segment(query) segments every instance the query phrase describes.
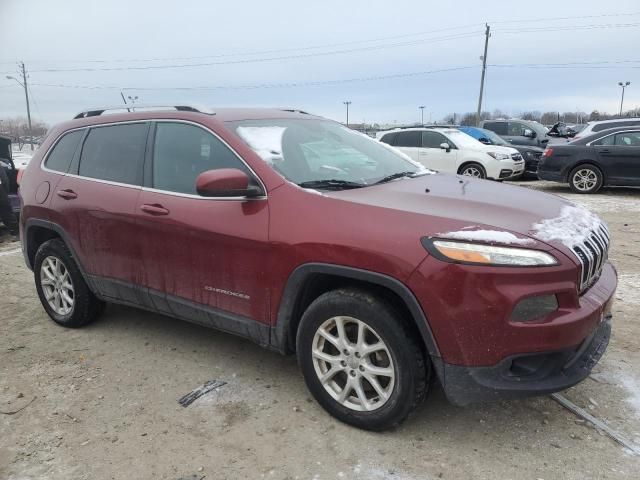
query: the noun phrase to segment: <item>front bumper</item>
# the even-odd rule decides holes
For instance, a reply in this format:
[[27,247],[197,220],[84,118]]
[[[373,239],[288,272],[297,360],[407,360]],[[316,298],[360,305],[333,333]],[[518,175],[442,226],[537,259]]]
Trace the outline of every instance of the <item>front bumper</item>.
[[471,403],[520,398],[551,393],[566,389],[584,380],[603,355],[608,345],[611,333],[611,317],[609,313],[590,336],[575,348],[554,352],[519,355],[504,360],[492,367],[466,367],[440,362],[437,368],[447,398],[454,404],[463,406]]

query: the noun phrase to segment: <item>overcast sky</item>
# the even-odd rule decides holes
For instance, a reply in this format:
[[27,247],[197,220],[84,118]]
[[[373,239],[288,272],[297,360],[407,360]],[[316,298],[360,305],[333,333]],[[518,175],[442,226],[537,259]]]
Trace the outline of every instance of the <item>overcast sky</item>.
[[[476,111],[485,21],[491,24],[484,110],[500,109],[510,114],[528,110],[590,111],[594,108],[615,113],[620,106],[620,81],[632,81],[625,98],[625,107],[640,107],[640,5],[637,0],[521,1],[473,0],[441,1],[285,0],[258,1],[156,0],[0,0],[0,118],[25,114],[23,89],[5,75],[16,75],[18,61],[24,60],[30,75],[33,117],[52,123],[67,119],[86,107],[121,103],[121,91],[146,103],[196,103],[214,106],[290,106],[344,121],[344,100],[351,100],[350,122],[413,122],[420,119],[418,105],[426,105],[425,118],[442,119],[447,113]],[[567,68],[581,62],[594,62],[587,68]],[[546,64],[573,64],[542,68]]]

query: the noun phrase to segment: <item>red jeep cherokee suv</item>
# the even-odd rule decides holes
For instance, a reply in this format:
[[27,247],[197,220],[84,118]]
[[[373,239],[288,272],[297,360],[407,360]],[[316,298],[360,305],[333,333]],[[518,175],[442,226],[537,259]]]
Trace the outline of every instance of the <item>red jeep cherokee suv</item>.
[[117,114],[105,108],[83,112],[71,121],[53,128],[29,165],[22,182],[21,236],[25,260],[34,273],[37,292],[48,315],[62,326],[79,327],[97,318],[107,301],[130,305],[237,334],[280,353],[296,353],[308,388],[323,407],[339,419],[362,428],[378,430],[398,424],[424,399],[431,377],[437,378],[451,401],[458,404],[547,393],[564,389],[583,380],[605,351],[611,331],[610,310],[617,274],[607,259],[610,236],[606,226],[595,215],[560,198],[527,189],[429,171],[396,150],[334,122],[301,111],[269,109],[223,109],[213,112],[178,106]]

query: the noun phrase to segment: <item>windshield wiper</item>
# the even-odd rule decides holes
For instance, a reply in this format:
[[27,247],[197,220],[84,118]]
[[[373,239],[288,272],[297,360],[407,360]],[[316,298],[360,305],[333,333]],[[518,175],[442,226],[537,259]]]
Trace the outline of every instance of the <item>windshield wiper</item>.
[[346,189],[359,188],[367,186],[367,184],[343,180],[335,179],[325,179],[323,180],[315,180],[302,182],[297,185],[303,188],[309,188],[332,189]]
[[398,172],[384,177],[378,181],[373,184],[379,184],[384,183],[400,178],[407,177],[411,177],[415,176],[418,172],[413,172],[408,171],[404,172]]

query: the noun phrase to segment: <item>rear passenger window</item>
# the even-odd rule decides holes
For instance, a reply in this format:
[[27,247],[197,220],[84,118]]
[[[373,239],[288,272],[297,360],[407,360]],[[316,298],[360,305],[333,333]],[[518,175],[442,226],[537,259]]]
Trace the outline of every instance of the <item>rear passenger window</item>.
[[66,173],[72,160],[81,139],[84,134],[85,130],[77,130],[66,134],[57,142],[53,149],[49,154],[45,162],[45,167],[51,170]]
[[422,131],[406,131],[402,132],[399,132],[395,142],[395,146],[404,147],[421,147],[422,143],[421,141],[422,135]]
[[490,130],[494,132],[499,135],[507,135],[507,122],[485,122],[483,126],[483,128]]
[[142,175],[142,169],[148,125],[147,123],[136,123],[97,127],[91,129],[84,143],[81,155],[78,175],[87,177],[134,185],[141,185]]
[[239,169],[248,175],[252,175],[245,164],[219,139],[204,129],[188,124],[164,122],[159,122],[156,128],[153,159],[153,188],[180,193],[198,195],[195,186],[197,176],[204,171],[225,168]]

